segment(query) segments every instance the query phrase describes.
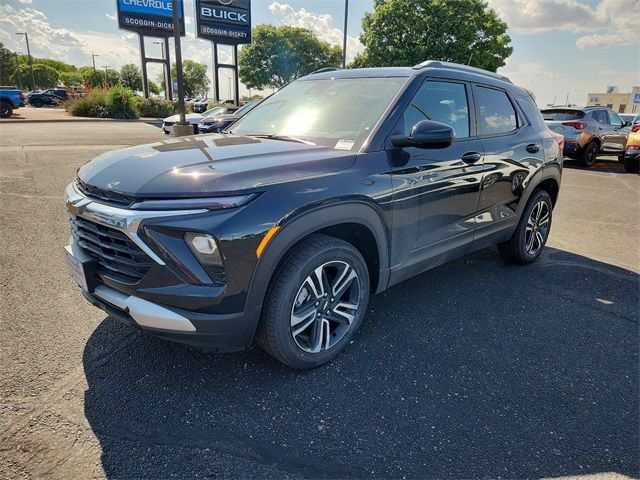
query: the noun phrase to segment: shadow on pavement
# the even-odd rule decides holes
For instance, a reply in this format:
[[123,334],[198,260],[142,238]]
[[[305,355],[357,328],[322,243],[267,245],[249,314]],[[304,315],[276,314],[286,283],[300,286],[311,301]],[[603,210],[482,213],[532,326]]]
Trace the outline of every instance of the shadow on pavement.
[[598,158],[594,164],[590,167],[586,167],[582,165],[576,160],[565,158],[562,166],[577,170],[594,171],[608,173],[613,173],[628,174],[624,168],[624,164],[618,161],[616,157],[609,158]]
[[366,320],[350,348],[327,367],[301,373],[285,369],[257,348],[237,354],[208,354],[141,334],[107,317],[85,345],[84,366],[89,388],[85,396],[85,414],[102,445],[102,463],[108,478],[122,477],[337,478],[443,478],[497,477],[518,478],[614,472],[636,477],[639,473],[638,351],[639,347],[638,312],[639,280],[638,274],[548,247],[538,263],[526,268],[504,264],[492,250],[483,251],[416,277],[372,299]]

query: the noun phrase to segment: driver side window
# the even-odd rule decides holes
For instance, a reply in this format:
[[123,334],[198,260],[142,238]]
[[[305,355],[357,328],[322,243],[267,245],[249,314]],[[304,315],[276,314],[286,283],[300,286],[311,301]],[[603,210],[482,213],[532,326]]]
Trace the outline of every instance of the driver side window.
[[618,127],[622,127],[623,123],[622,119],[614,112],[610,111],[608,112],[609,116],[610,124],[613,126]]
[[404,127],[405,135],[409,136],[414,125],[423,120],[431,120],[446,124],[454,128],[456,139],[469,137],[469,110],[465,84],[437,81],[427,81],[421,86],[404,113]]

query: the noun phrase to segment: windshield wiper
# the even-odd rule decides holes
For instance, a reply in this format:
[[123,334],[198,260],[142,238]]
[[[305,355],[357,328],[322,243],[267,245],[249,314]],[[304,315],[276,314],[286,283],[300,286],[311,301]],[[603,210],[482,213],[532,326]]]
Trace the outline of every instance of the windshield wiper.
[[309,145],[316,145],[315,143],[299,138],[291,136],[274,134],[261,134],[255,133],[257,134],[245,134],[243,135],[258,138],[263,138],[267,139],[285,141],[292,142],[301,143]]

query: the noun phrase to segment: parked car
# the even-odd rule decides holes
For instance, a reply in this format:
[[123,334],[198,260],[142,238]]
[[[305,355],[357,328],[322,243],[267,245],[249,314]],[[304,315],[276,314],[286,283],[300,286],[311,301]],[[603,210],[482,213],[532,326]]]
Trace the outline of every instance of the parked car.
[[591,107],[579,108],[555,107],[541,110],[543,117],[550,129],[564,136],[564,155],[572,159],[576,159],[583,165],[589,167],[595,162],[598,155],[615,155],[622,161],[625,150],[628,132],[623,121],[615,112],[605,107]]
[[221,131],[249,112],[260,103],[260,100],[254,100],[246,103],[233,113],[225,113],[207,117],[202,119],[198,126],[199,133],[216,133]]
[[24,106],[25,95],[21,90],[11,87],[0,87],[0,118],[8,118],[12,116],[14,110]]
[[631,114],[619,113],[619,117],[620,117],[626,125],[628,122],[628,126],[631,126],[636,118],[639,117],[635,114]]
[[[186,114],[185,118],[188,123],[194,126],[194,134],[200,133],[199,132],[198,126],[202,119],[204,118],[234,111],[236,107],[230,106],[226,106],[222,107],[215,107],[206,111],[203,114],[197,113]],[[162,128],[165,134],[171,134],[173,131],[173,124],[179,121],[179,115],[177,114],[164,119]]]
[[640,114],[638,114],[630,120],[631,125],[624,158],[624,167],[627,172],[632,173],[640,173]]
[[39,108],[45,106],[57,105],[67,100],[68,96],[66,89],[57,89],[49,89],[42,92],[36,92],[31,94],[28,99],[29,104],[36,108]]
[[[81,166],[66,192],[73,242],[65,248],[70,271],[88,300],[116,318],[162,338],[225,351],[243,349],[255,339],[270,354],[291,368],[312,368],[327,362],[348,346],[365,317],[370,294],[381,292],[410,277],[472,251],[496,244],[505,260],[526,265],[540,257],[548,237],[561,182],[562,160],[558,144],[545,124],[530,93],[497,74],[457,64],[428,61],[417,66],[323,71],[298,79],[276,92],[222,133],[133,147],[106,153]],[[425,317],[441,314],[430,310]]]
[[206,98],[200,99],[199,101],[193,102],[191,105],[194,113],[202,113],[206,111],[208,109],[208,105],[211,101],[211,99],[209,99],[205,97]]

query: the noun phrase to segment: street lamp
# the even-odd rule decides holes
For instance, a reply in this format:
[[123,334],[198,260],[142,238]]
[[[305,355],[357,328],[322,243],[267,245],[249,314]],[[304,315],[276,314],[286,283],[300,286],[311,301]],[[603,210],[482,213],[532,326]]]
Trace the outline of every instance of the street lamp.
[[101,56],[97,54],[92,54],[92,59],[94,75],[94,77],[97,72],[96,71],[95,57]]
[[343,69],[346,68],[346,59],[347,37],[347,30],[348,12],[348,8],[349,0],[345,0],[345,9],[344,20],[343,43],[343,61],[342,65]]
[[[164,87],[163,89],[165,92],[165,96],[168,100],[167,90],[166,71],[167,65],[163,63],[163,70],[162,74],[163,78],[163,83]],[[165,60],[164,43],[163,41],[154,41],[153,44],[162,46],[161,47],[161,56],[163,61]]]
[[24,35],[26,43],[29,60],[31,76],[32,84],[32,90],[35,90],[35,79],[33,67],[32,57],[30,52],[30,48],[28,38],[28,33],[26,32],[16,32],[16,35]]
[[229,90],[228,98],[229,100],[232,96],[232,81],[231,76],[226,73],[227,72],[222,71],[221,73],[223,73],[227,79],[228,81],[229,87],[228,92]]
[[108,84],[107,81],[107,77],[108,69],[109,65],[101,65],[104,67],[105,71],[105,77],[104,84],[104,88],[107,88]]
[[15,52],[16,62],[16,72],[17,86],[18,86],[20,90],[22,90],[21,75],[20,68],[19,55],[21,54],[20,50]]

